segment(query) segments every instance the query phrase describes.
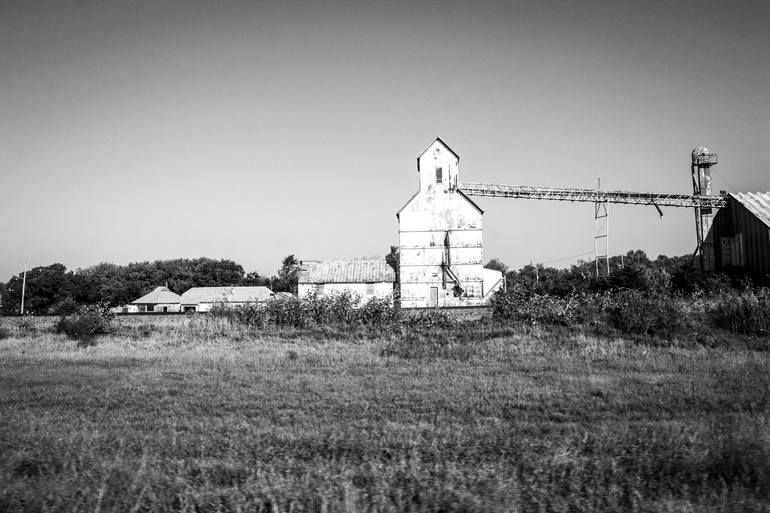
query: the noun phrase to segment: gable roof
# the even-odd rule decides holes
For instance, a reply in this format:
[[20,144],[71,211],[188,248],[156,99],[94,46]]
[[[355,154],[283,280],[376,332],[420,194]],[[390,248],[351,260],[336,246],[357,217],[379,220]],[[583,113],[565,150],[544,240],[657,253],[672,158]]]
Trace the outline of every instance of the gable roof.
[[273,294],[269,288],[263,286],[245,287],[228,287],[193,287],[181,295],[181,303],[186,305],[204,303],[231,302],[258,302],[268,300]]
[[418,162],[418,172],[419,170],[419,158],[426,153],[431,146],[437,141],[443,146],[453,155],[459,160],[460,159],[459,155],[446,144],[440,137],[436,137],[436,139],[429,144],[425,149],[417,158]]
[[764,224],[770,228],[770,192],[763,193],[731,193],[730,196],[732,197],[748,210]]
[[174,304],[179,303],[181,296],[172,292],[165,285],[157,287],[151,292],[131,302],[131,304],[163,304],[167,303]]
[[335,283],[356,283],[395,282],[395,272],[386,261],[383,259],[355,260],[344,261],[340,260],[320,261],[302,261],[299,277],[299,283],[310,284]]

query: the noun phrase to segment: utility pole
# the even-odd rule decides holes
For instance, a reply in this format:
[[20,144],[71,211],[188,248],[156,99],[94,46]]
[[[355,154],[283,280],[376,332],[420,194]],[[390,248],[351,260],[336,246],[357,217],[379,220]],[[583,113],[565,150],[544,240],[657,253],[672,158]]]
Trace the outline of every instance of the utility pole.
[[21,315],[24,315],[24,309],[25,293],[26,283],[27,267],[27,263],[25,260],[24,267],[23,281],[22,290],[21,307],[20,311]]

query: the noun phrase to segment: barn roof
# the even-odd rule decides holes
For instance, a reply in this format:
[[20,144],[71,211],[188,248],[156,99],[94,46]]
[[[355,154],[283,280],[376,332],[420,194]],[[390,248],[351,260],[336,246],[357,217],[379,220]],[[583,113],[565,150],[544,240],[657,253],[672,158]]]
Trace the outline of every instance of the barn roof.
[[179,303],[181,296],[172,292],[165,285],[157,287],[151,292],[131,302],[131,304],[164,304],[168,303],[173,304]]
[[306,261],[302,262],[299,278],[299,283],[313,284],[328,283],[361,283],[384,282],[395,282],[394,271],[384,259],[353,260],[345,261],[340,260],[320,261]]
[[265,301],[273,295],[272,291],[268,288],[263,286],[245,287],[228,287],[194,287],[185,292],[181,297],[181,303],[186,305],[204,303],[229,302],[256,302]]
[[729,195],[740,203],[763,223],[770,228],[770,192],[763,193],[733,193]]

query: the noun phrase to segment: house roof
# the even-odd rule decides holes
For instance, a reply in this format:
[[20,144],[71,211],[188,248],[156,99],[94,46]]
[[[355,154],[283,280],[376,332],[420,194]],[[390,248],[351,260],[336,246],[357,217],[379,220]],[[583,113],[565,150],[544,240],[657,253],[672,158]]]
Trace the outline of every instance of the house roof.
[[302,262],[299,278],[299,283],[311,284],[332,283],[356,283],[395,282],[395,272],[383,258],[381,259],[355,260],[344,261],[340,260],[320,261],[306,261]]
[[157,287],[151,292],[131,302],[131,304],[167,304],[165,303],[174,304],[179,303],[181,296],[172,292],[165,285]]
[[770,228],[770,192],[763,193],[732,193],[729,195],[740,203],[763,223]]
[[181,303],[186,305],[204,303],[229,302],[237,302],[241,303],[267,301],[273,294],[269,288],[262,286],[255,286],[253,287],[193,287],[181,295]]

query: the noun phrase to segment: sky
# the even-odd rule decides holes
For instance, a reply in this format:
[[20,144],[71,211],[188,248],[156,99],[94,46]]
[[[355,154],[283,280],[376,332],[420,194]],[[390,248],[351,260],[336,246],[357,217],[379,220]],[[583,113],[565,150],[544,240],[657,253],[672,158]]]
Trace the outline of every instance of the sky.
[[[460,157],[460,181],[591,188],[601,176],[602,189],[691,194],[690,151],[705,145],[720,156],[712,174],[715,191],[770,191],[770,1],[578,1],[508,2],[159,0],[0,1],[0,215],[0,281],[31,267],[59,262],[74,270],[109,261],[117,264],[158,259],[207,257],[233,259],[249,271],[275,275],[283,257],[292,253],[300,259],[344,259],[385,255],[398,241],[397,211],[417,189],[416,157],[439,135]],[[496,257],[515,269],[531,262],[561,267],[592,257],[594,245],[593,204],[476,197],[484,215],[484,259]],[[696,245],[692,210],[666,208],[662,220],[653,207],[610,205],[609,250],[612,255],[640,248],[651,256],[691,254]]]

